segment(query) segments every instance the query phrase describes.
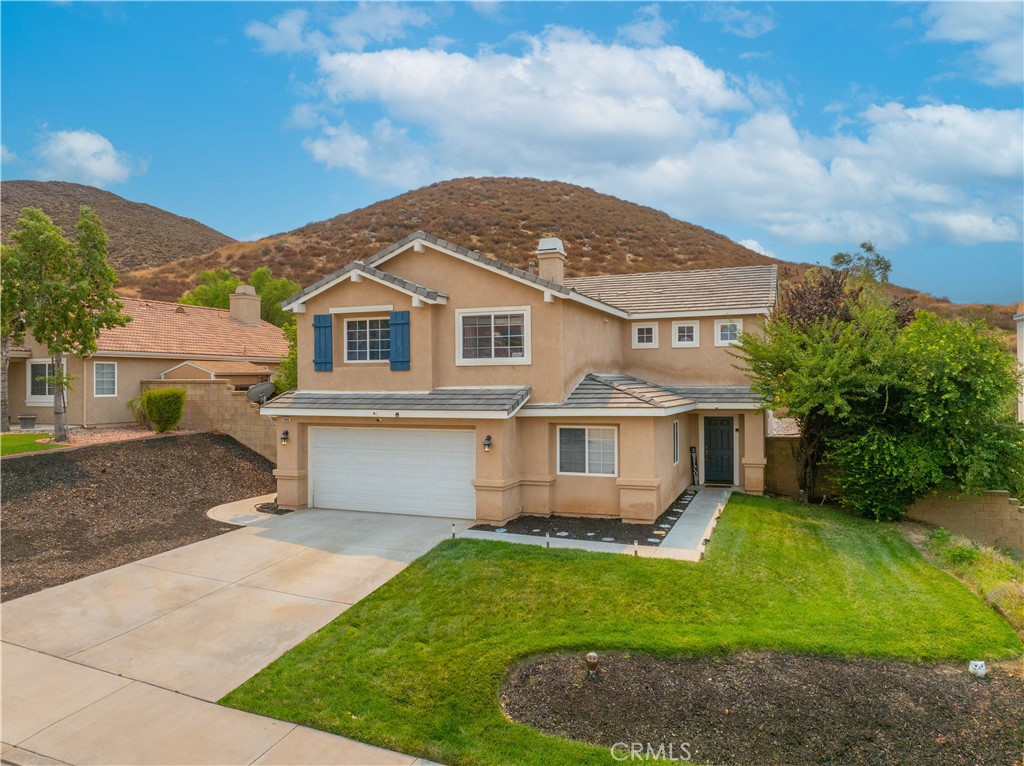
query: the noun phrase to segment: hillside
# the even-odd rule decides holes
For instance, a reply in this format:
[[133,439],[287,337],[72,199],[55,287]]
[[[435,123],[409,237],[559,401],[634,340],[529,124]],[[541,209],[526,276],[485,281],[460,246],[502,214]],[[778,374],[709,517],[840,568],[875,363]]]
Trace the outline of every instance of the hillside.
[[93,187],[58,181],[3,181],[0,185],[0,224],[5,238],[14,227],[22,208],[29,206],[40,208],[70,236],[74,236],[80,205],[87,205],[97,213],[109,237],[109,262],[121,274],[135,270],[155,267],[210,251],[234,242],[232,238],[194,220],[176,215],[150,205],[132,202],[112,193]]
[[[570,184],[517,178],[464,178],[434,184],[333,218],[255,242],[234,242],[197,256],[121,274],[125,291],[161,300],[176,300],[204,270],[226,267],[241,278],[264,264],[274,273],[307,285],[353,260],[364,258],[419,229],[519,267],[526,267],[541,236],[559,236],[567,246],[567,276],[735,266],[778,263],[782,280],[801,280],[809,265],[778,261],[752,251],[715,232],[671,217],[665,213]],[[913,297],[918,306],[943,314],[978,315],[1005,329],[1013,330],[1013,306],[958,305],[904,288],[891,287],[893,294]],[[822,252],[822,262],[832,255]]]

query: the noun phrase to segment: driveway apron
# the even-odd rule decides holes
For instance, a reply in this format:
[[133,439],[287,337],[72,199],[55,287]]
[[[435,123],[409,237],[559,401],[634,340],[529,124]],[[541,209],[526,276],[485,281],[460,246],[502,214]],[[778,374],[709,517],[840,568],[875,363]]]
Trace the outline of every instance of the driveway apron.
[[280,516],[250,516],[239,530],[2,604],[3,756],[4,763],[141,764],[289,764],[293,763],[412,764],[416,759],[335,736],[211,704],[384,583],[455,530],[465,530],[471,522],[429,517],[388,515],[313,509]]

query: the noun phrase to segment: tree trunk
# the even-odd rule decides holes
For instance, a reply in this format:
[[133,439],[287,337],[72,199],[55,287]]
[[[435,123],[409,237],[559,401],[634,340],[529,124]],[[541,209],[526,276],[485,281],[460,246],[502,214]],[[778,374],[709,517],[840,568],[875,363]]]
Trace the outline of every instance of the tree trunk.
[[52,358],[55,379],[54,396],[54,442],[65,442],[69,441],[68,429],[66,419],[66,396],[65,392],[66,380],[63,374],[63,352],[57,351]]
[[9,369],[10,353],[12,345],[12,341],[10,337],[5,337],[0,344],[0,432],[10,432],[9,391]]

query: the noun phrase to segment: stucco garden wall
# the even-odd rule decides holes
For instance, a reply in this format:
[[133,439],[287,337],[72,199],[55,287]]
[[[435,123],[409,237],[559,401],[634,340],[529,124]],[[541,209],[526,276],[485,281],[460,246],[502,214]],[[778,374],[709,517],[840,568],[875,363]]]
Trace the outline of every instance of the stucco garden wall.
[[277,458],[276,430],[270,418],[259,414],[259,406],[247,400],[245,392],[235,391],[231,382],[224,380],[143,380],[141,386],[143,391],[158,388],[174,387],[186,389],[186,399],[181,427],[194,430],[217,431],[230,435],[238,441],[276,464]]

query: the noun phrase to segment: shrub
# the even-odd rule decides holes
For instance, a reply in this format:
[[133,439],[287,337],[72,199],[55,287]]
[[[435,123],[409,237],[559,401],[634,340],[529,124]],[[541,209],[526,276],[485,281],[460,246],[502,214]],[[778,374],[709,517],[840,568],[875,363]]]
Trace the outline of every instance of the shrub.
[[969,544],[954,544],[947,548],[942,554],[943,558],[949,565],[953,566],[971,564],[978,560],[980,553],[978,549]]
[[151,428],[151,424],[145,414],[142,403],[142,397],[141,395],[128,401],[127,406],[134,420],[140,425],[147,429]]
[[171,430],[177,426],[183,415],[186,392],[183,388],[162,388],[145,391],[142,395],[142,409],[155,431],[161,433]]

